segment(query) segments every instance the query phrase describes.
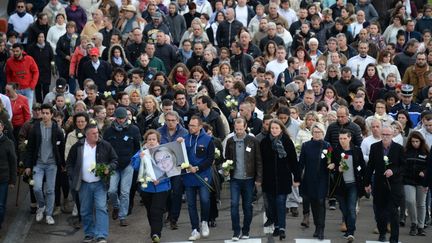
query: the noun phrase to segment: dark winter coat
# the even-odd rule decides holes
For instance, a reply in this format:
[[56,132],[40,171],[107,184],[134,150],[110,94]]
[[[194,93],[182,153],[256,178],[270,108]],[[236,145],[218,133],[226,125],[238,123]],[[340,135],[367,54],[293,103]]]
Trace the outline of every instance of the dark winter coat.
[[261,157],[266,159],[263,165],[263,177],[262,188],[263,192],[273,195],[288,194],[292,192],[292,174],[295,182],[300,182],[300,168],[295,150],[294,144],[287,134],[282,134],[281,140],[287,154],[286,158],[279,158],[277,152],[273,149],[272,142],[268,134],[260,143]]
[[17,176],[17,157],[16,155],[13,141],[9,139],[6,135],[2,134],[0,137],[0,183],[4,183],[6,182],[9,184],[15,185]]
[[49,84],[51,83],[51,63],[54,59],[54,55],[53,50],[51,46],[48,42],[45,42],[45,46],[42,48],[38,47],[35,42],[28,47],[28,54],[33,57],[39,69],[39,77],[38,84],[42,83]]
[[406,159],[402,165],[403,184],[406,185],[418,186],[421,185],[426,187],[427,185],[425,178],[419,176],[419,173],[422,172],[426,175],[427,163],[427,158],[429,154],[422,153],[421,151],[413,149],[405,151]]

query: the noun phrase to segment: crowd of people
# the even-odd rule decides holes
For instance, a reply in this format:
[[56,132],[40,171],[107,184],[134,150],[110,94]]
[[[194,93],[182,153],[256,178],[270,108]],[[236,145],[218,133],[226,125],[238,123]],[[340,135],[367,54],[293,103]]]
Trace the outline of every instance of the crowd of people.
[[[186,199],[192,231],[189,240],[193,241],[210,236],[210,228],[217,227],[218,204],[222,183],[228,183],[230,188],[233,241],[249,238],[256,190],[262,188],[267,221],[264,226],[274,226],[273,236],[283,241],[286,237],[286,212],[298,218],[302,207],[302,227],[310,228],[310,213],[315,227],[313,237],[324,239],[326,209],[335,210],[337,203],[342,213],[341,231],[348,242],[354,242],[359,198],[372,196],[378,240],[384,242],[388,230],[390,243],[399,241],[399,227],[407,224],[411,236],[426,236],[425,229],[431,222],[432,157],[430,153],[432,142],[432,7],[423,0],[224,0],[101,0],[97,1],[83,0],[9,1],[7,23],[0,35],[0,226],[4,219],[8,189],[22,179],[28,183],[31,197],[30,210],[38,222],[44,221],[49,225],[55,224],[55,217],[62,213],[72,213],[76,218],[72,227],[83,228],[86,242],[108,242],[110,216],[122,227],[129,226],[128,215],[132,214],[136,195],[146,208],[151,242],[161,242],[163,223],[168,223],[170,230],[177,230],[183,195]],[[148,170],[142,162],[152,149],[170,142],[184,143],[190,164],[182,166],[182,174],[162,179],[148,179]],[[243,209],[243,227],[240,223],[240,197]],[[200,214],[197,208],[197,194],[200,202]]]

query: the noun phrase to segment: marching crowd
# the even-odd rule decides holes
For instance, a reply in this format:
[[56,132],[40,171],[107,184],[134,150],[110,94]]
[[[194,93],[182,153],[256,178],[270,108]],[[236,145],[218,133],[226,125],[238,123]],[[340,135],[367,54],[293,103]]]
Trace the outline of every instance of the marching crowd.
[[[8,16],[0,21],[0,112],[0,229],[5,215],[8,190],[20,180],[27,181],[31,197],[30,211],[38,221],[53,225],[58,214],[71,212],[76,218],[72,226],[83,229],[85,237],[82,242],[108,242],[110,216],[123,228],[129,225],[128,216],[133,213],[135,198],[146,208],[151,242],[161,242],[163,224],[167,221],[170,230],[177,230],[183,196],[187,202],[191,228],[190,242],[210,236],[210,228],[216,227],[221,183],[229,183],[231,203],[232,241],[248,239],[257,189],[262,188],[267,221],[264,226],[274,226],[273,236],[283,241],[286,237],[286,212],[298,217],[302,206],[302,227],[310,227],[311,213],[315,229],[313,237],[324,240],[326,209],[335,210],[337,203],[342,214],[341,230],[347,242],[354,242],[359,198],[372,196],[378,240],[384,242],[389,230],[391,243],[398,243],[400,226],[408,225],[410,236],[426,236],[425,228],[431,223],[432,154],[432,6],[423,0],[265,0],[69,0],[10,0],[7,7]],[[150,179],[144,160],[152,149],[170,142],[184,143],[190,164],[181,164],[182,174],[167,178]],[[244,225],[240,224],[240,197],[242,202]],[[201,205],[198,213],[197,194]]]

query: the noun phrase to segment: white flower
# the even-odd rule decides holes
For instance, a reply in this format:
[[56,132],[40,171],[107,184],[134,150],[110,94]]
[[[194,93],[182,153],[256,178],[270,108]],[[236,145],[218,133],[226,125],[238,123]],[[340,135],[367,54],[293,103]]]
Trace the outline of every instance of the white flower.
[[78,35],[76,34],[74,34],[70,37],[73,39],[77,39],[78,37]]
[[325,154],[323,152],[321,155],[321,159],[324,159],[325,158]]
[[327,154],[328,152],[328,150],[327,149],[323,149],[322,153],[323,151],[323,154]]
[[215,149],[215,154],[218,158],[220,155],[220,150],[216,148]]
[[148,176],[144,179],[148,182],[152,181],[151,177]]
[[82,138],[83,136],[83,134],[82,133],[78,133],[77,136],[78,138]]
[[226,169],[228,166],[227,162],[223,162],[225,163],[222,163],[222,168]]
[[25,144],[27,145],[28,144],[28,140],[25,140],[24,143]]
[[127,124],[130,125],[131,123],[131,121],[129,120],[127,120]]
[[190,167],[190,164],[187,162],[185,162],[181,164],[181,168],[184,169],[186,169]]
[[385,162],[388,162],[389,159],[388,156],[384,156],[384,158],[383,158]]
[[107,97],[111,96],[111,92],[107,91],[105,91],[104,94],[105,97]]
[[33,186],[35,183],[33,179],[29,181],[29,185]]
[[72,101],[68,98],[65,99],[65,104],[70,104],[71,102]]
[[88,169],[88,172],[92,172],[95,168],[96,167],[96,163],[93,162]]
[[233,160],[227,160],[226,163],[227,161],[228,165],[232,165],[233,164]]
[[426,106],[426,108],[431,108],[431,104],[429,103],[427,103]]
[[226,107],[231,107],[232,105],[231,101],[228,101],[225,103]]
[[344,158],[345,157],[345,153],[341,153],[341,157]]
[[226,99],[230,100],[228,99],[231,99],[231,95],[227,95],[226,98]]
[[141,179],[140,177],[138,181],[141,183],[142,183],[146,182],[144,178],[142,176]]
[[147,188],[148,187],[147,182],[145,182],[141,184],[142,188]]

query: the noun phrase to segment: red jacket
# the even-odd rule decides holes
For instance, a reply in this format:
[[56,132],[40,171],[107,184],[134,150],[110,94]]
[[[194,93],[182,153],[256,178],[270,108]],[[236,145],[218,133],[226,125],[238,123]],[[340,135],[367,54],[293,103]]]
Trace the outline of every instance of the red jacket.
[[12,119],[11,121],[14,128],[19,127],[20,127],[27,121],[31,119],[31,115],[30,110],[28,103],[28,99],[24,96],[18,94],[18,96],[15,100],[11,100],[11,104],[13,115]]
[[36,63],[32,57],[23,52],[23,55],[22,59],[18,60],[16,58],[12,57],[9,58],[6,63],[6,75],[7,83],[14,82],[20,85],[19,86],[18,89],[25,89],[30,88],[34,90],[39,78],[39,71],[38,67]]

